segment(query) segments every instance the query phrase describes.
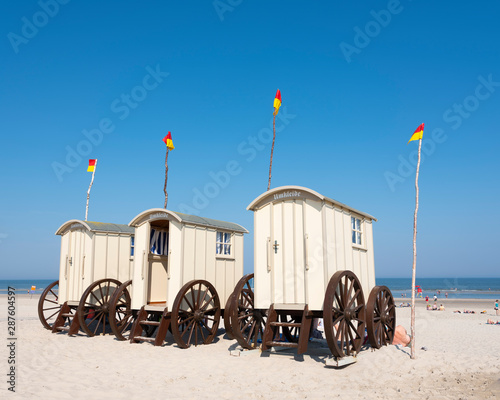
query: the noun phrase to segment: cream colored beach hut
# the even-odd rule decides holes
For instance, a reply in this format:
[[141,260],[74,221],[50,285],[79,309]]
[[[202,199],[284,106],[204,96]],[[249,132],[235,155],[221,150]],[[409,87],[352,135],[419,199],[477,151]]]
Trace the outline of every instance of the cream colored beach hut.
[[255,199],[246,209],[254,211],[254,263],[255,307],[268,309],[271,304],[309,304],[309,309],[322,310],[325,291],[332,275],[339,270],[348,270],[354,272],[361,282],[364,293],[368,293],[375,283],[373,236],[373,222],[377,220],[372,216],[304,187],[296,186],[282,186],[264,193]]
[[[391,341],[395,326],[395,314],[393,298],[387,287],[375,287],[375,278],[373,236],[373,223],[377,220],[372,216],[308,188],[297,186],[284,186],[267,191],[256,198],[246,209],[254,211],[254,273],[243,277],[235,288],[229,308],[232,333],[242,347],[247,348],[258,347],[261,342],[263,351],[275,346],[297,347],[299,354],[305,352],[313,325],[313,319],[324,320],[324,332],[330,349],[335,357],[349,356],[357,353],[363,344],[366,324],[372,345],[376,347]],[[276,336],[285,337],[288,342],[274,341]]]
[[246,229],[237,224],[156,208],[147,210],[139,214],[130,222],[129,226],[135,228],[133,287],[131,293],[132,309],[139,309],[146,304],[152,307],[171,307],[178,292],[185,283],[195,279],[206,280],[214,285],[220,298],[226,300],[243,274],[243,234],[248,233]]
[[41,295],[38,306],[39,318],[44,327],[55,332],[65,331],[71,334],[76,334],[81,328],[88,336],[93,336],[98,333],[107,333],[108,322],[115,317],[109,314],[109,301],[115,291],[123,282],[131,279],[134,236],[134,229],[128,225],[78,220],[74,219],[64,222],[55,233],[61,236],[61,247],[59,269],[59,280],[48,286]]
[[104,278],[115,279],[122,282],[131,279],[132,265],[132,255],[134,239],[134,229],[129,225],[86,221],[74,219],[66,222],[56,231],[56,235],[61,235],[60,271],[59,276],[59,294],[58,303],[62,304],[67,301],[73,303],[79,303],[84,291],[93,283]]
[[[145,211],[136,216],[129,224],[135,231],[133,276],[130,289],[131,306],[132,314],[137,314],[134,323],[137,328],[136,335],[132,327],[130,335],[131,342],[146,339],[143,332],[151,320],[172,322],[173,334],[181,339],[178,343],[181,347],[188,347],[191,342],[186,337],[181,337],[183,329],[192,329],[178,321],[191,318],[182,311],[189,309],[200,324],[200,331],[206,328],[201,315],[208,310],[217,310],[217,315],[204,316],[214,322],[204,335],[207,343],[208,339],[217,328],[218,320],[228,298],[239,280],[243,275],[243,235],[249,232],[239,224],[190,215],[159,208],[153,208]],[[153,341],[158,345],[162,343],[167,329],[162,325]],[[119,331],[116,337],[125,338]]]

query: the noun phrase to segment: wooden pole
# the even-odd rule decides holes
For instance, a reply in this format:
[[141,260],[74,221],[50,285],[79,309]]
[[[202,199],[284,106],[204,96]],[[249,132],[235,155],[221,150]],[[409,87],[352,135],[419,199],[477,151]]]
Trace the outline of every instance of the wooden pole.
[[95,159],[94,169],[92,175],[91,182],[88,189],[87,194],[86,207],[85,220],[86,222],[88,217],[89,201],[90,191],[93,184],[96,167],[97,163],[97,159]]
[[273,139],[271,153],[270,160],[269,177],[267,191],[269,191],[270,190],[271,180],[272,162],[273,160],[273,155],[275,140],[275,120],[276,116],[274,113],[273,118]]
[[418,158],[416,172],[415,186],[416,192],[416,198],[414,216],[413,239],[413,256],[412,279],[412,294],[411,317],[411,359],[416,359],[415,350],[415,294],[416,272],[416,268],[417,252],[416,248],[417,226],[417,215],[419,204],[419,189],[418,184],[419,170],[421,155],[421,149],[422,139],[419,139]]
[[166,150],[165,167],[165,175],[164,190],[165,198],[164,205],[164,209],[168,208],[167,207],[168,196],[166,188],[167,188],[168,170],[168,158],[169,150],[168,146]]

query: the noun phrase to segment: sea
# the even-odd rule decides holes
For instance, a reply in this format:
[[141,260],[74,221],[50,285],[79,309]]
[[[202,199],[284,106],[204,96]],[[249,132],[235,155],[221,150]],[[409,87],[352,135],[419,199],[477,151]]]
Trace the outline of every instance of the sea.
[[[446,296],[451,299],[500,299],[500,278],[416,278],[416,284],[422,288],[422,297],[428,296],[432,298],[435,294],[439,298],[445,298]],[[36,287],[34,293],[41,294],[45,287],[56,280],[57,279],[33,280],[0,280],[0,294],[6,294],[9,287],[15,288],[17,293],[21,294],[30,292],[32,286]],[[411,298],[411,278],[376,278],[376,284],[388,286],[394,297],[406,297]]]

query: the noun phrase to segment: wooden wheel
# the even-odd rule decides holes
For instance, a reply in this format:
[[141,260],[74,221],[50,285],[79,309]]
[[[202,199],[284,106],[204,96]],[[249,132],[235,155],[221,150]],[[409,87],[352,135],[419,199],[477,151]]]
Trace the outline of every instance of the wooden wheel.
[[232,302],[233,292],[228,298],[227,303],[226,301],[224,312],[223,310],[223,315],[224,327],[227,335],[229,339],[234,339],[234,335],[231,327],[230,314],[230,309]]
[[57,317],[57,315],[62,307],[58,303],[58,289],[59,281],[55,281],[45,288],[40,297],[38,304],[38,315],[41,322],[43,326],[47,329],[52,330],[52,326]]
[[[290,342],[297,343],[300,335],[300,327],[292,327],[290,328],[286,326],[282,327],[283,334],[288,342]],[[302,316],[296,316],[287,315],[283,316],[280,316],[281,322],[292,323],[301,323],[302,321]]]
[[372,347],[379,348],[383,345],[391,344],[393,340],[396,324],[396,316],[394,300],[389,288],[385,286],[375,286],[370,293],[366,307],[366,318],[368,338]]
[[99,333],[106,334],[106,326],[109,319],[110,300],[116,289],[121,286],[121,282],[114,279],[101,279],[90,285],[85,291],[81,299],[77,310],[80,327],[87,335],[92,337]]
[[132,279],[121,284],[114,292],[110,300],[109,311],[109,322],[111,330],[118,340],[126,340],[129,338],[130,330],[132,326],[134,318],[131,308],[131,299],[128,287],[132,284]]
[[325,333],[328,345],[332,353],[336,357],[341,357],[353,355],[359,352],[364,340],[365,324],[365,305],[362,287],[358,279],[354,273],[350,271],[338,271],[332,276],[326,290],[325,298],[323,308],[323,314]]
[[219,297],[213,285],[204,280],[194,280],[185,284],[178,293],[173,304],[171,320],[172,333],[177,344],[182,348],[187,348],[191,345],[208,344],[212,342],[216,335],[220,319],[221,310]]
[[265,311],[258,310],[254,308],[254,292],[249,283],[255,274],[248,274],[241,278],[234,290],[232,298],[232,304],[230,308],[230,313],[231,327],[234,337],[243,348],[250,349],[258,347],[263,339],[266,322],[266,316]]

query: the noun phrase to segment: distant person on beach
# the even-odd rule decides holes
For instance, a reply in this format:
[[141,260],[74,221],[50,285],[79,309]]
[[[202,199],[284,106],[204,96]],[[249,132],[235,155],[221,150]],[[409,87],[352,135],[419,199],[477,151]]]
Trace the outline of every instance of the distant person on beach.
[[447,300],[448,296],[448,292],[445,292],[445,297]]
[[425,298],[426,304],[428,304],[429,298],[429,296],[426,296]]
[[498,310],[499,308],[499,303],[498,305],[499,300],[497,299],[495,302],[494,306],[494,310]]
[[439,308],[439,311],[444,311],[445,309],[445,308],[442,303]]
[[434,301],[436,304],[438,299],[436,293],[434,296]]

